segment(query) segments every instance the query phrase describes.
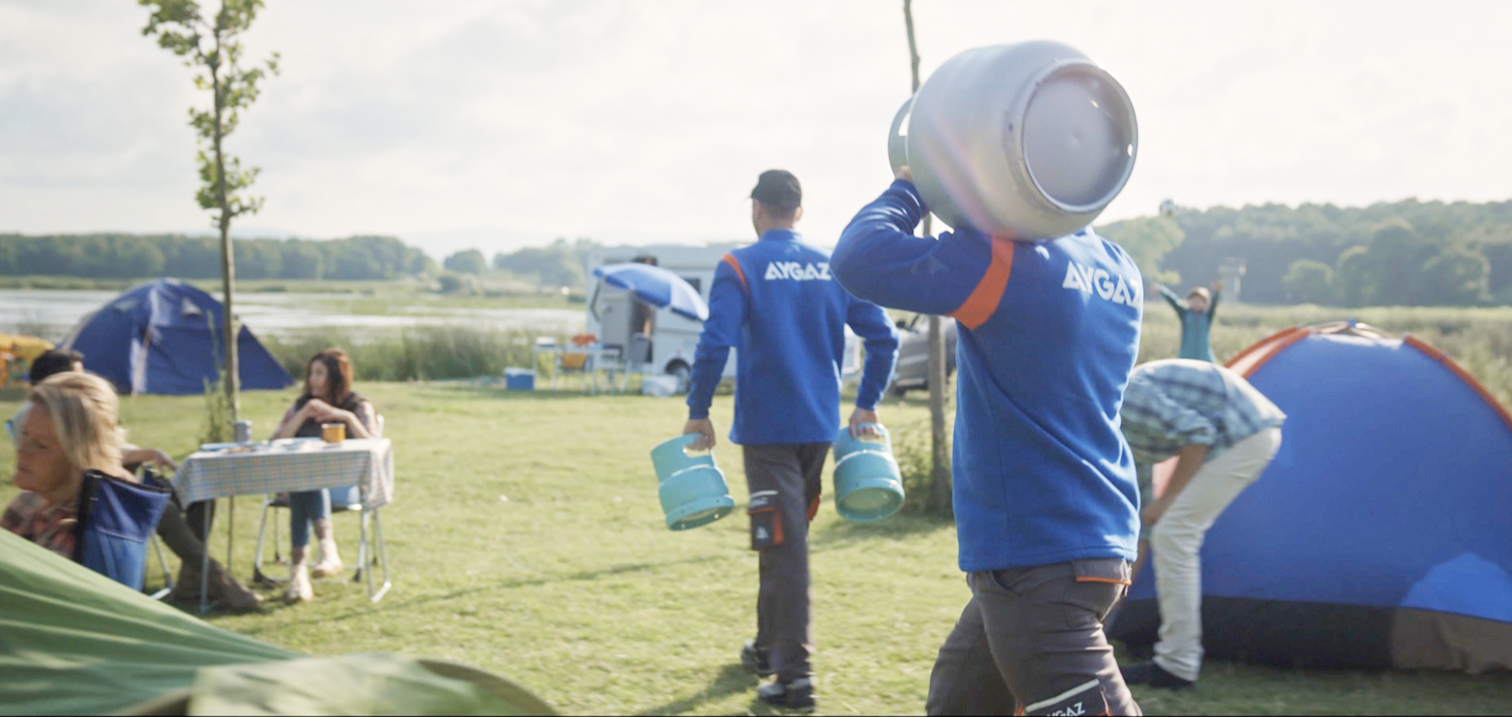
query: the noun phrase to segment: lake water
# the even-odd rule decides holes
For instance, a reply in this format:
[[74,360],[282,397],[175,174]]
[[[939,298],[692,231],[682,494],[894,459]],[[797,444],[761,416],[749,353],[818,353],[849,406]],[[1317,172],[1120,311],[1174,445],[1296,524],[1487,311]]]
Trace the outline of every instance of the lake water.
[[[395,329],[416,326],[464,326],[505,330],[521,330],[555,334],[581,334],[586,324],[584,309],[463,309],[416,306],[403,307],[391,315],[355,315],[340,308],[344,301],[361,297],[355,295],[279,293],[237,293],[236,312],[243,323],[260,335],[287,335],[322,328],[347,329]],[[40,333],[43,338],[56,341],[61,338],[84,317],[99,309],[118,296],[120,292],[108,291],[0,289],[0,333]]]

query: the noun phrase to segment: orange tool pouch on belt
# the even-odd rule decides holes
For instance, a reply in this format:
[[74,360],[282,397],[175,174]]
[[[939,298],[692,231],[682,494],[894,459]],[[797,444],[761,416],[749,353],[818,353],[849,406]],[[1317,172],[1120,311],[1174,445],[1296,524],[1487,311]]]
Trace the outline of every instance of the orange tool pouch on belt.
[[783,536],[781,515],[778,508],[776,491],[763,491],[752,494],[748,510],[751,527],[751,549],[758,551],[783,545]]

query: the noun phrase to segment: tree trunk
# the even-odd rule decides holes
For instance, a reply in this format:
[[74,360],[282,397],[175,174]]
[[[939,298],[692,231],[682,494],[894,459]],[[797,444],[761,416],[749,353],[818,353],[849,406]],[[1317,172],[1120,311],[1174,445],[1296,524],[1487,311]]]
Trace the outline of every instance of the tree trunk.
[[[928,383],[931,426],[931,508],[949,513],[953,509],[949,447],[945,417],[945,392],[948,391],[944,332],[941,317],[932,314],[929,318],[928,347]],[[911,0],[904,0],[904,10],[910,53],[912,80],[912,89],[916,94],[920,84],[919,73],[920,59],[917,50],[911,8]],[[926,237],[932,234],[931,215],[926,214],[923,220],[923,233]]]
[[[218,218],[223,286],[223,311],[222,332],[224,363],[225,389],[232,423],[239,419],[239,373],[237,343],[238,334],[234,311],[234,248],[230,234],[232,214],[227,193],[222,142],[224,95],[218,73],[219,65],[210,65],[214,102],[214,122],[213,145],[217,175],[216,191],[220,214]],[[221,58],[219,18],[216,33],[216,56]]]

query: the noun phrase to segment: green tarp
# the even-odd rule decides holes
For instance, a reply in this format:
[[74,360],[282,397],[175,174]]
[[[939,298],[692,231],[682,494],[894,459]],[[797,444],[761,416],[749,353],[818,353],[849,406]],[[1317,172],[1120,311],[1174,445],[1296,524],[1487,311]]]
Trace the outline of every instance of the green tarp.
[[307,657],[211,626],[0,529],[0,714],[99,714],[124,712],[210,714],[531,714],[552,712],[545,703],[499,676],[459,665],[388,654],[356,654],[325,658]]

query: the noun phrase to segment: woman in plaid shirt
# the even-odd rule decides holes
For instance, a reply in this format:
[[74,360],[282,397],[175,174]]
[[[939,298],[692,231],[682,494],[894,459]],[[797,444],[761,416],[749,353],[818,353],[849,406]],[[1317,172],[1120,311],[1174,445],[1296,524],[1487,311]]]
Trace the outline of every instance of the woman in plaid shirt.
[[122,433],[117,422],[118,398],[109,383],[93,375],[69,372],[52,376],[32,389],[27,401],[37,410],[28,411],[20,428],[14,483],[23,491],[8,505],[0,519],[0,526],[66,558],[74,560],[79,494],[87,471],[133,482],[137,479],[122,466],[121,458]]

